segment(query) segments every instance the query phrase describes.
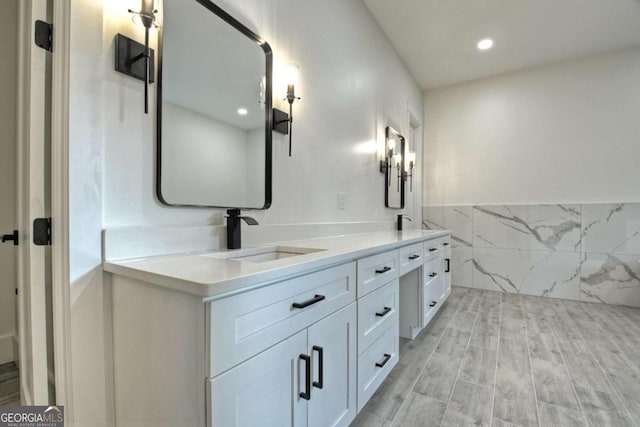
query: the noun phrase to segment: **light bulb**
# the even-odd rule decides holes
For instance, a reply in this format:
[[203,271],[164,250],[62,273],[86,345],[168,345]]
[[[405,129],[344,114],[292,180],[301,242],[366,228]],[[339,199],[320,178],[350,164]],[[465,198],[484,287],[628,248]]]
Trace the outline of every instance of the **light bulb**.
[[492,48],[494,43],[492,39],[488,38],[480,40],[477,44],[477,48],[480,50],[487,50]]

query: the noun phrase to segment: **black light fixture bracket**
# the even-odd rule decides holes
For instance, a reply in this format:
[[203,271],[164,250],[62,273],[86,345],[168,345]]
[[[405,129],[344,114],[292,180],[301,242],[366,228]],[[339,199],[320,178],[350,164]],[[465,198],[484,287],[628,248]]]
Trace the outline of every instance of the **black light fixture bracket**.
[[289,114],[283,111],[273,107],[273,130],[284,135],[289,134]]
[[[142,81],[145,81],[146,66],[144,58],[145,46],[142,44],[130,38],[118,33],[115,38],[115,70]],[[154,83],[154,58],[154,50],[149,48],[150,55],[148,81],[150,83]]]

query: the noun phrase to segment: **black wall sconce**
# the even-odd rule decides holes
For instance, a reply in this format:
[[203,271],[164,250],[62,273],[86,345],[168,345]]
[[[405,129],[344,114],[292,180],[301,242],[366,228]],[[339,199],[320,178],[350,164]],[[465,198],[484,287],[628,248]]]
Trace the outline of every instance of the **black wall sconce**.
[[149,84],[154,82],[154,50],[149,48],[149,30],[156,25],[156,15],[157,11],[154,5],[154,0],[141,0],[141,7],[140,11],[128,10],[134,17],[139,17],[141,23],[145,29],[145,41],[143,45],[121,34],[116,34],[115,49],[115,70],[144,81],[144,112],[148,115],[148,88]]
[[406,156],[407,164],[407,168],[404,175],[405,181],[407,177],[410,178],[410,192],[412,192],[413,174],[416,164],[416,156],[415,152],[410,151]]
[[295,88],[298,84],[299,70],[297,65],[293,64],[289,64],[287,72],[287,90],[285,99],[289,104],[289,114],[275,108],[273,110],[273,130],[282,134],[289,134],[289,157],[292,157],[292,123],[293,119],[292,112],[293,101],[301,99],[295,93]]

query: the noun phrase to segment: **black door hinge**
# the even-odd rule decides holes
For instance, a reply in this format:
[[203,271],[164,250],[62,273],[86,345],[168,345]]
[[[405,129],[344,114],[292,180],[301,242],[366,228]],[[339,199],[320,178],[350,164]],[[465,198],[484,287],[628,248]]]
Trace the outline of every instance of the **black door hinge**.
[[46,246],[51,245],[51,218],[36,218],[33,223],[33,244],[40,246]]
[[35,23],[35,44],[39,47],[46,50],[51,52],[52,50],[53,29],[53,25],[38,19]]

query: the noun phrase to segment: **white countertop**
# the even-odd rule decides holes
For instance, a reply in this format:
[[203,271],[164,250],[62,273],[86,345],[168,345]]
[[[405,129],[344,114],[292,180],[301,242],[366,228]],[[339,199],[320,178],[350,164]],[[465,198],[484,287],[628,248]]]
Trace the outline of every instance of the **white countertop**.
[[[218,251],[196,252],[112,261],[107,260],[103,264],[105,271],[115,274],[212,299],[244,291],[294,276],[340,264],[388,250],[450,234],[449,230],[406,230],[404,231],[387,231],[327,237],[285,242],[278,242],[260,247],[288,246],[321,250],[316,252],[264,262],[249,262],[215,258],[211,255],[223,252],[235,252],[224,250]],[[236,251],[245,251],[250,248],[244,248]]]

